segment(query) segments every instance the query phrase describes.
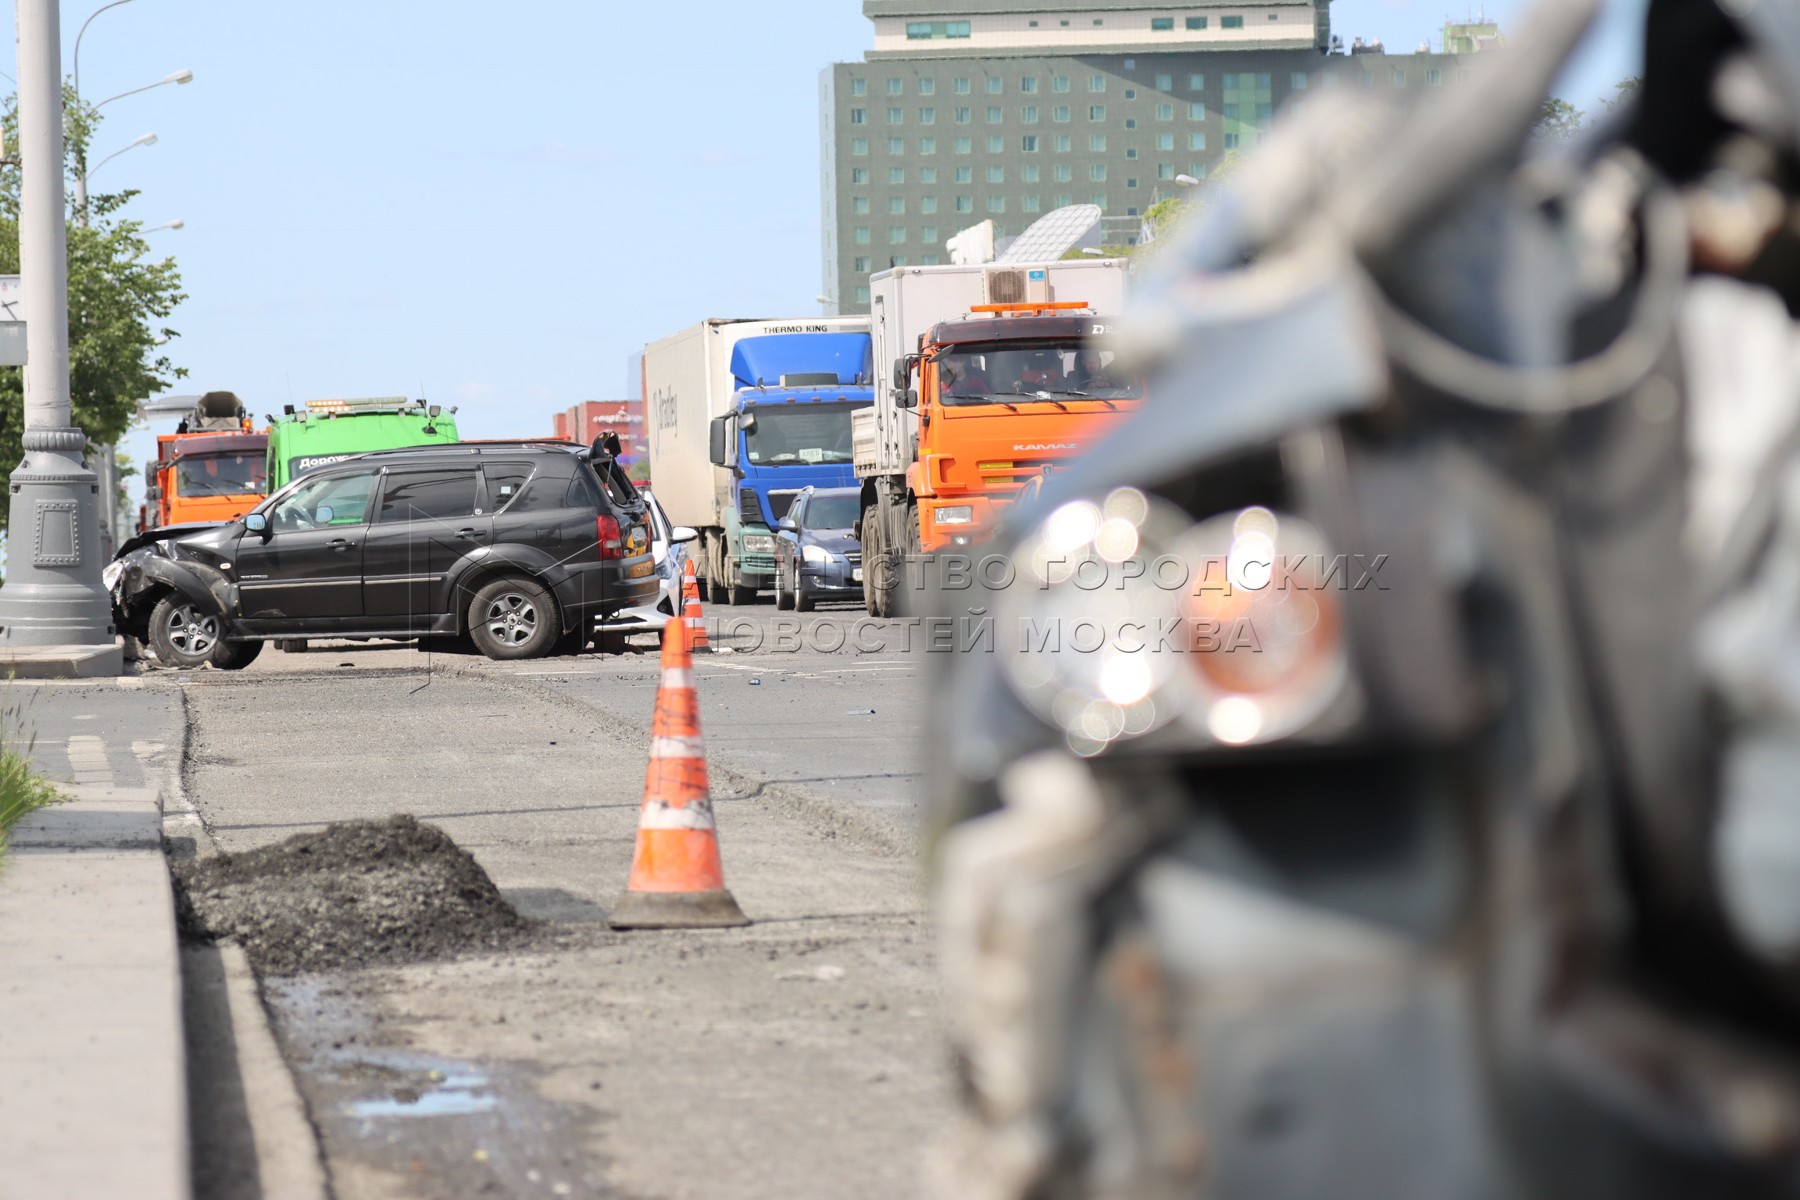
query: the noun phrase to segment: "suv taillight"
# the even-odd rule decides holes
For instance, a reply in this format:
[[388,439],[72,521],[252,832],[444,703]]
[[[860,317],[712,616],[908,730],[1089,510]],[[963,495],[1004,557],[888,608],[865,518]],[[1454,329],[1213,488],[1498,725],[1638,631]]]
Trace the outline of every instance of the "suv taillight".
[[624,558],[623,538],[618,520],[611,514],[602,514],[597,517],[599,556],[601,560],[611,560]]

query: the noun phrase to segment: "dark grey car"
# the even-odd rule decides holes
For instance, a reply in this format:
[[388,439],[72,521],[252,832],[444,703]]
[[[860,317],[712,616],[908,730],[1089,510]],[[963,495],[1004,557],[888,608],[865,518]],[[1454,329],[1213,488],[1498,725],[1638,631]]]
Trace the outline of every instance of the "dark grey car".
[[862,600],[862,548],[851,531],[860,511],[860,488],[807,488],[801,491],[775,529],[775,592],[777,608],[811,612],[817,599]]

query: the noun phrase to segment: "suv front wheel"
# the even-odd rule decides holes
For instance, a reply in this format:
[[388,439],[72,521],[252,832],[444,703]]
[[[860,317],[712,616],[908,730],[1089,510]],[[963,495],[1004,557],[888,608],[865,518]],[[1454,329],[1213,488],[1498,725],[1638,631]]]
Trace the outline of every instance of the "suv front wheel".
[[149,643],[159,663],[165,667],[180,669],[196,669],[207,663],[223,643],[221,621],[216,617],[204,613],[184,597],[170,593],[159,599],[153,607],[148,624]]
[[486,584],[476,592],[468,611],[469,634],[478,649],[490,659],[513,660],[540,657],[550,653],[561,633],[558,609],[554,599],[547,590],[535,582],[525,578],[504,578]]

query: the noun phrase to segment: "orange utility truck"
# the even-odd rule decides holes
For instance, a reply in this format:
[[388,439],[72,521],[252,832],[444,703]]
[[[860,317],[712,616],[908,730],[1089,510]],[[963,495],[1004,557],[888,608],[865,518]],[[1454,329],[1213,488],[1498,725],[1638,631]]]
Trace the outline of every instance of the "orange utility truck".
[[[267,432],[255,432],[243,403],[232,392],[208,392],[181,413],[176,432],[157,436],[158,455],[146,481],[145,502],[140,510],[139,531],[174,524],[199,522],[222,523],[251,510],[265,495]],[[145,407],[146,415],[177,415],[165,408]]]
[[1124,259],[1088,259],[1037,263],[1002,263],[894,268],[871,276],[871,320],[876,383],[874,404],[853,415],[853,463],[863,491],[860,524],[865,604],[870,615],[893,616],[906,573],[897,566],[906,557],[976,546],[991,533],[997,518],[1025,481],[1083,452],[1135,407],[1143,394],[1140,379],[1116,376],[1112,351],[1098,342],[1124,301],[1127,271]]

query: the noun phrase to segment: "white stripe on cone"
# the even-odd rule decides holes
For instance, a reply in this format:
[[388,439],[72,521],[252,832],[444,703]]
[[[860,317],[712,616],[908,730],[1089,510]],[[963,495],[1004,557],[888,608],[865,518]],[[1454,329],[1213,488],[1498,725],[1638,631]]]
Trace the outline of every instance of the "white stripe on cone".
[[662,674],[662,685],[663,689],[678,688],[692,689],[694,685],[694,678],[690,667],[667,668]]
[[704,752],[701,740],[698,736],[656,736],[652,739],[650,754],[652,758],[671,758],[704,759]]
[[647,801],[640,812],[639,829],[674,829],[713,830],[715,826],[712,802],[710,798],[702,797],[691,800],[684,806],[676,807],[662,801]]

